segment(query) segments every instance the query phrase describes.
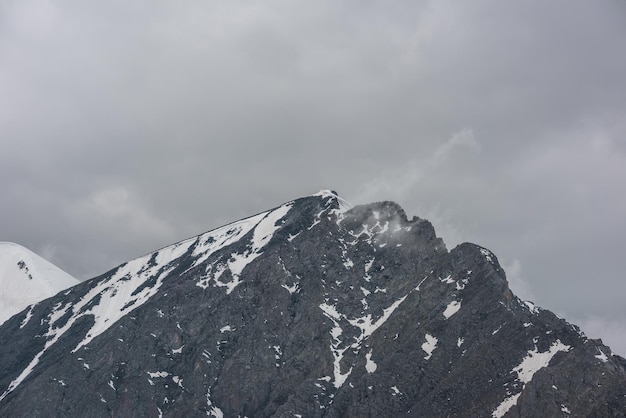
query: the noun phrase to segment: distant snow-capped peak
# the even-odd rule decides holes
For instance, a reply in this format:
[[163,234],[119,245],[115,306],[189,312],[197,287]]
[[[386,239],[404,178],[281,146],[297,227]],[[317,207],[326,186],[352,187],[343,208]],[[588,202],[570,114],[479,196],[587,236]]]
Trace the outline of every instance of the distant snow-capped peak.
[[14,243],[0,242],[0,325],[4,322],[30,305],[38,302],[79,283],[79,280],[70,275],[51,263],[23,246]]

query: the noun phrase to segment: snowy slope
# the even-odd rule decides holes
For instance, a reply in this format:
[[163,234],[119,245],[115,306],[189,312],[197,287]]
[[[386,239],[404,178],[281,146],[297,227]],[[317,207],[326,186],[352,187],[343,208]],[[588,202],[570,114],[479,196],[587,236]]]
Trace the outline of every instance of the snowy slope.
[[79,281],[54,265],[26,248],[14,243],[0,242],[0,325],[12,316],[21,311],[30,305],[52,296],[59,292],[79,283]]
[[[104,279],[91,280],[93,287],[75,303],[59,303],[41,324],[47,323],[49,327],[45,334],[48,338],[42,350],[36,354],[30,363],[0,396],[0,402],[25,379],[39,362],[42,355],[58,342],[61,337],[80,319],[86,316],[93,317],[93,323],[84,338],[72,351],[72,354],[91,342],[94,338],[106,331],[121,319],[156,295],[164,281],[179,265],[181,260],[190,254],[196,259],[190,269],[196,267],[222,248],[238,244],[244,237],[249,236],[250,241],[243,240],[241,252],[228,253],[222,263],[218,264],[214,273],[210,270],[214,267],[210,264],[207,273],[196,285],[201,288],[214,287],[224,288],[229,295],[241,282],[239,278],[244,268],[252,261],[262,254],[262,250],[278,228],[277,224],[291,209],[293,202],[289,202],[277,208],[252,216],[169,246],[126,263],[104,275]],[[30,309],[20,328],[24,327],[30,320],[33,308]],[[222,274],[231,278],[228,282],[221,279]],[[63,325],[59,326],[60,318],[66,318]],[[18,256],[9,263],[17,260]],[[227,270],[231,274],[224,274]]]

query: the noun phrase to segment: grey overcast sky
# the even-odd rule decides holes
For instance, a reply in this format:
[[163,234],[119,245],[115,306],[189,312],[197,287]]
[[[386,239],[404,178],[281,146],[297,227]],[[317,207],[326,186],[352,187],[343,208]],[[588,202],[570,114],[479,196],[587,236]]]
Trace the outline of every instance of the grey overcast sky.
[[626,4],[621,0],[577,1],[355,1],[111,0],[0,0],[0,241],[17,241],[81,279],[92,277],[136,256],[320,189],[332,189],[354,204],[383,200],[397,200],[408,214],[428,218],[450,248],[466,240],[494,250],[506,270],[514,292],[580,325],[590,337],[600,337],[622,355],[626,355],[626,279],[624,271],[626,223]]

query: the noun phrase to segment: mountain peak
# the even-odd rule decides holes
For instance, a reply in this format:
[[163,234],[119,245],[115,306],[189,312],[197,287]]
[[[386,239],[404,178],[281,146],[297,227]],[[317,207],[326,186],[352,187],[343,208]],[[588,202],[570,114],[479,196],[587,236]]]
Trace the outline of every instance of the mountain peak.
[[0,242],[0,324],[19,312],[31,304],[36,303],[57,293],[79,283],[79,281],[53,264],[26,248],[18,244],[10,242]]
[[416,217],[410,219],[398,204],[386,201],[350,207],[333,192],[322,191],[201,234],[131,261],[21,312],[0,327],[0,340],[12,343],[0,347],[0,416],[71,415],[106,416],[373,416],[563,416],[565,409],[573,416],[625,416],[626,361],[596,340],[587,339],[577,328],[551,313],[519,300],[510,290],[496,256],[488,249],[467,242],[448,251],[429,221]]

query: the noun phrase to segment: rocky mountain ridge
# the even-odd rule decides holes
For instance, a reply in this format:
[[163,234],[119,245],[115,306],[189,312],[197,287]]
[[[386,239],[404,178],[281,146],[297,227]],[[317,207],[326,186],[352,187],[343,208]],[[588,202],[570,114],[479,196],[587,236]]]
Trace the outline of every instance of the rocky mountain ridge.
[[349,208],[332,192],[321,192],[208,232],[131,261],[27,309],[0,327],[0,340],[12,342],[0,347],[0,416],[105,416],[326,417],[352,416],[473,417],[521,417],[547,416],[626,417],[626,362],[599,341],[588,339],[573,325],[516,297],[510,290],[496,256],[485,248],[465,242],[449,252],[428,221],[416,217],[410,220],[396,203],[383,202]]

